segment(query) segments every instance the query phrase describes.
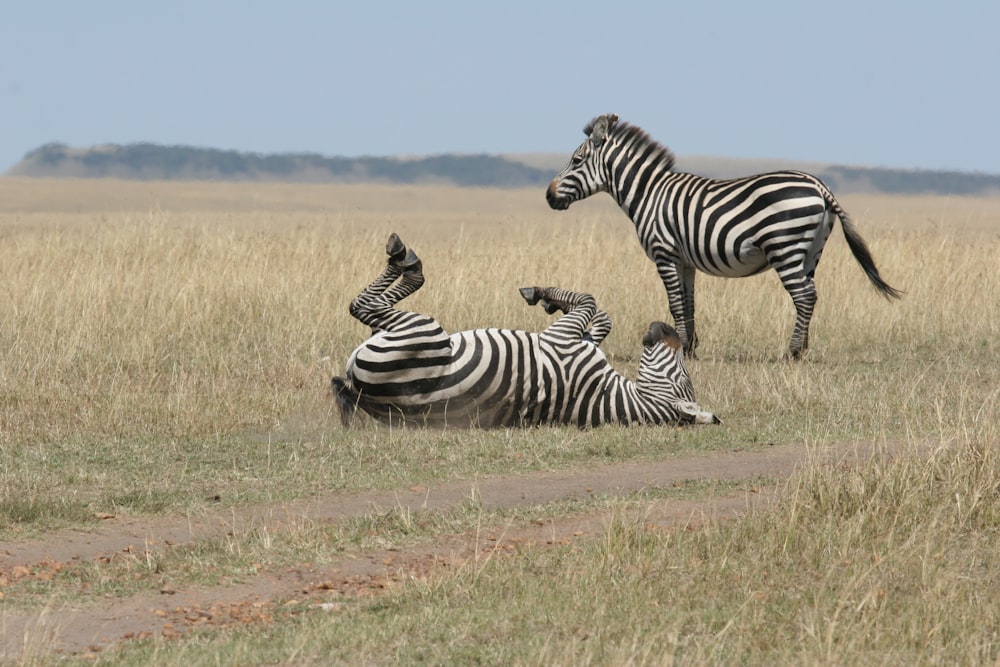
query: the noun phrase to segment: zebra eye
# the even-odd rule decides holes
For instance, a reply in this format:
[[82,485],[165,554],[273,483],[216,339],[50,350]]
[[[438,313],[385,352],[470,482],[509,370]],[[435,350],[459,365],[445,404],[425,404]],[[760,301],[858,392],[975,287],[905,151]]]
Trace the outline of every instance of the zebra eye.
[[582,163],[585,159],[585,155],[581,153],[577,153],[572,156],[571,161],[573,165],[578,165]]

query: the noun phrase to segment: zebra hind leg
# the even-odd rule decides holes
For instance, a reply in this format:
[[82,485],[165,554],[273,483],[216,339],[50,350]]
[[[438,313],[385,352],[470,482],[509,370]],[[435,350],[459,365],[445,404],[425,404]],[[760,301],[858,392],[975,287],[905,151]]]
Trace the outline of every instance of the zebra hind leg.
[[817,301],[817,296],[814,284],[810,281],[804,285],[793,290],[789,290],[796,312],[796,320],[788,351],[785,359],[798,360],[805,354],[808,349],[809,327],[814,308]]
[[412,249],[408,249],[396,233],[391,233],[386,244],[386,252],[389,258],[387,263],[402,272],[421,269],[421,262]]
[[388,323],[387,319],[395,304],[421,287],[424,281],[421,261],[413,251],[407,248],[398,236],[393,232],[386,243],[387,264],[382,273],[359,294],[350,304],[349,311],[352,316],[372,328],[373,333],[387,328]]
[[406,297],[417,291],[424,283],[424,277],[422,271],[422,262],[413,250],[406,247],[397,234],[393,233],[389,238],[386,245],[386,252],[388,256],[388,268],[400,274],[399,282],[384,291],[383,296],[391,307]]

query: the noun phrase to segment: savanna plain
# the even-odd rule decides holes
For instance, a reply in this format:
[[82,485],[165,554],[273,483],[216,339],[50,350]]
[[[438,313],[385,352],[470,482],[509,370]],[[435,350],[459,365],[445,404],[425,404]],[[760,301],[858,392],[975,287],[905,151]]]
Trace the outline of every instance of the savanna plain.
[[[807,357],[794,364],[783,360],[795,313],[774,272],[738,281],[697,276],[699,358],[688,363],[700,405],[723,418],[722,426],[433,430],[380,426],[361,418],[344,428],[328,387],[368,331],[347,314],[348,302],[381,270],[388,233],[397,232],[423,259],[427,283],[405,305],[437,317],[448,330],[493,326],[541,330],[552,318],[523,304],[517,287],[554,285],[593,293],[615,322],[603,349],[621,373],[634,374],[647,324],[669,318],[666,295],[627,218],[605,197],[551,212],[539,191],[418,187],[28,180],[0,178],[0,626],[9,634],[0,654],[8,663],[219,664],[989,664],[1000,658],[1000,199],[840,195],[888,282],[906,293],[898,303],[880,298],[850,255],[838,224],[816,273],[819,295]],[[710,471],[662,485],[535,498],[526,480],[588,475],[615,466],[680,468],[696,458]],[[229,530],[165,541],[153,527],[242,514],[365,497],[395,498],[331,520],[288,511],[282,523],[248,520]],[[68,612],[95,616],[136,601],[160,623],[130,633],[105,623],[78,647],[66,641],[59,622]],[[123,524],[142,527],[147,540],[81,557],[53,557],[69,539],[98,540]],[[291,571],[326,573],[283,593],[230,600],[248,582],[277,580]],[[356,586],[332,585],[343,562],[385,555],[385,573]],[[446,485],[463,490],[461,501],[442,507],[404,500]],[[517,503],[490,505],[476,489],[488,482],[521,492]],[[600,527],[526,540],[527,529],[588,521]],[[777,450],[796,453],[794,470],[750,465]],[[231,603],[184,608],[173,601],[192,589]],[[417,556],[448,544],[471,546],[417,567]],[[740,506],[734,515],[712,511],[720,497]],[[713,460],[730,467],[726,476],[711,474]],[[687,508],[680,519],[661,521],[673,508]],[[860,450],[849,462],[829,455]]]

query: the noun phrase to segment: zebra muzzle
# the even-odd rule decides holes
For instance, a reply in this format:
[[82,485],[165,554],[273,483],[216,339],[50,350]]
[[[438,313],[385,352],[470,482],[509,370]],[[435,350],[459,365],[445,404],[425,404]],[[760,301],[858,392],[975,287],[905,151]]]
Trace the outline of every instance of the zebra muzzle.
[[660,321],[656,321],[651,323],[642,340],[644,347],[649,347],[661,342],[672,348],[676,351],[681,349],[682,343],[677,332],[672,326]]
[[551,209],[564,210],[568,208],[571,202],[571,200],[567,197],[560,197],[558,194],[557,180],[553,180],[550,184],[546,191],[546,199]]

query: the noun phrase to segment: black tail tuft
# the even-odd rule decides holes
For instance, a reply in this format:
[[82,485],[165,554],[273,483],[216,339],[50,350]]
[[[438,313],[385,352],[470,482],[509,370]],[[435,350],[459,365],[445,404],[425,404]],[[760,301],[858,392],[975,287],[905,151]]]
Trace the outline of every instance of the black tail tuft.
[[333,377],[331,381],[332,392],[336,401],[341,414],[342,426],[348,427],[355,412],[359,398],[359,394],[352,388],[348,384],[346,379],[341,377]]
[[835,209],[841,221],[843,231],[850,250],[865,272],[870,281],[882,295],[889,299],[899,299],[903,293],[892,287],[882,279],[866,243],[854,227],[850,219],[838,205]]

